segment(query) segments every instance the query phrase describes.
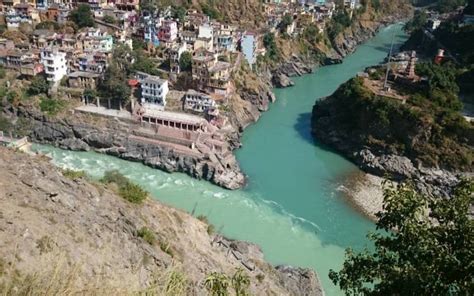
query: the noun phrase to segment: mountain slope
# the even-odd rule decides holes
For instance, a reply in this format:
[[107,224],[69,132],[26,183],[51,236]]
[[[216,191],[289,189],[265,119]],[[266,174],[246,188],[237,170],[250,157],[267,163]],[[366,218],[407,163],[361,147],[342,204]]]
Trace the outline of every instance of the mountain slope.
[[[257,246],[245,242],[233,241],[211,234],[208,225],[181,211],[168,207],[149,199],[140,205],[130,203],[115,194],[113,189],[102,184],[90,182],[84,178],[62,173],[44,159],[10,151],[0,146],[0,292],[5,290],[5,283],[13,283],[19,287],[28,286],[32,279],[51,279],[57,266],[55,283],[67,282],[69,291],[89,291],[85,294],[101,294],[105,290],[109,294],[130,294],[147,290],[153,294],[184,295],[205,295],[204,279],[212,272],[224,273],[230,277],[241,267],[250,278],[250,293],[258,295],[318,295],[321,291],[315,273],[310,270],[294,268],[275,268],[263,260],[263,255]],[[165,291],[171,283],[178,283],[182,290]],[[39,280],[38,285],[47,284],[50,280]]]

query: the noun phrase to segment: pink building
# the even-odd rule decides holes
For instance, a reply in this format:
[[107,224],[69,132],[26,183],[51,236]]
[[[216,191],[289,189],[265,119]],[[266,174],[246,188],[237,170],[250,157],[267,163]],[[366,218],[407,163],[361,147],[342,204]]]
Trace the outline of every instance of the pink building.
[[165,20],[160,27],[158,33],[158,39],[163,42],[172,42],[176,40],[178,35],[178,31],[177,24],[175,21],[169,20]]

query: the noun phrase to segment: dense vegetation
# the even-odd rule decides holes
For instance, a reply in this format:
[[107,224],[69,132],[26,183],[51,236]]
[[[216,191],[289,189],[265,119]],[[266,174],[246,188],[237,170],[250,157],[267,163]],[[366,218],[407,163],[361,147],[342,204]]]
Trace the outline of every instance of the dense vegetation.
[[474,282],[472,277],[474,257],[474,222],[469,216],[470,207],[474,201],[474,183],[465,182],[457,188],[451,199],[433,198],[419,194],[409,185],[403,184],[397,187],[386,187],[384,194],[384,211],[378,214],[377,230],[381,231],[369,234],[368,238],[374,242],[375,249],[356,252],[350,249],[346,250],[346,259],[341,272],[330,271],[330,279],[349,295],[471,295],[474,290]]
[[445,22],[436,30],[435,35],[445,47],[456,53],[460,62],[466,65],[474,64],[474,42],[472,42],[474,39],[474,25],[469,25],[460,27],[456,24],[452,22]]
[[398,100],[376,96],[364,87],[362,78],[355,78],[344,84],[327,100],[320,101],[316,105],[313,112],[313,124],[318,124],[320,119],[331,115],[331,124],[333,129],[339,132],[344,141],[356,151],[368,146],[375,154],[395,154],[404,155],[411,159],[415,164],[420,162],[427,166],[438,166],[449,169],[458,170],[472,170],[474,137],[474,127],[472,123],[468,123],[459,113],[460,105],[456,92],[456,88],[450,68],[437,67],[427,63],[419,69],[432,79],[430,84],[411,90],[405,90],[409,95],[408,103],[403,104]]
[[89,5],[85,4],[80,4],[76,9],[72,10],[69,16],[70,20],[71,20],[80,28],[89,27],[93,27],[95,24],[94,17]]

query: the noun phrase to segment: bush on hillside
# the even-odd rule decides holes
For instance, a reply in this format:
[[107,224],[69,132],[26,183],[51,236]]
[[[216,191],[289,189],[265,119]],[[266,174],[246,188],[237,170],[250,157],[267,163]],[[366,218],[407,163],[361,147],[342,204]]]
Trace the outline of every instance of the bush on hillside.
[[117,170],[106,171],[101,181],[102,183],[109,184],[113,183],[117,185],[118,189],[118,194],[123,198],[129,202],[139,204],[143,202],[148,197],[148,192],[141,188],[139,185],[135,184]]
[[149,244],[153,246],[156,240],[154,233],[148,228],[147,227],[143,227],[137,232],[137,236],[141,238]]
[[62,110],[63,110],[66,104],[64,101],[57,99],[44,97],[40,99],[40,105],[39,103],[40,109],[41,111],[48,114],[53,116],[57,114]]

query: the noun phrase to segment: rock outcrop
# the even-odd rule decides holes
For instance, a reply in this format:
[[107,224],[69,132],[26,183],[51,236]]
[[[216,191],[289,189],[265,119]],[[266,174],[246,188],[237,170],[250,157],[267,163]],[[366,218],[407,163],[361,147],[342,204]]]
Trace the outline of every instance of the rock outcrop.
[[423,193],[436,196],[449,196],[454,186],[459,183],[462,178],[473,174],[472,167],[469,163],[474,139],[471,127],[465,131],[466,136],[461,137],[448,133],[440,133],[436,131],[443,130],[442,121],[438,122],[433,119],[435,115],[410,106],[408,102],[404,104],[390,99],[377,97],[365,89],[361,80],[356,78],[351,80],[344,84],[332,95],[315,103],[312,114],[312,131],[317,140],[336,150],[354,162],[365,172],[397,181],[414,180],[414,184]]
[[[139,205],[130,203],[118,196],[113,188],[99,183],[91,183],[84,177],[66,177],[44,157],[27,155],[0,148],[0,285],[5,281],[18,285],[32,285],[37,291],[49,282],[42,282],[43,276],[49,280],[49,274],[55,275],[53,288],[66,281],[69,293],[87,295],[101,294],[130,295],[145,291],[162,295],[207,295],[203,281],[212,272],[220,272],[231,276],[241,267],[250,277],[250,293],[254,295],[322,295],[322,290],[316,274],[312,270],[297,268],[276,268],[265,262],[260,247],[250,243],[230,240],[208,233],[208,225],[183,212],[163,205],[151,198]],[[171,280],[179,280],[184,289],[178,294],[164,294]],[[143,228],[147,230],[148,235],[144,236]]]
[[153,134],[145,133],[136,122],[119,120],[83,114],[74,114],[62,119],[52,119],[31,108],[21,107],[15,108],[5,108],[4,112],[14,121],[20,118],[28,123],[27,134],[33,142],[53,145],[64,149],[80,151],[92,150],[130,160],[144,163],[149,166],[169,172],[182,172],[198,179],[203,179],[225,188],[232,189],[240,188],[245,184],[245,179],[235,158],[231,152],[232,147],[227,151],[218,152],[212,151],[200,152],[198,147],[193,151],[188,149],[185,151],[181,149],[177,145],[169,144],[154,139]]

